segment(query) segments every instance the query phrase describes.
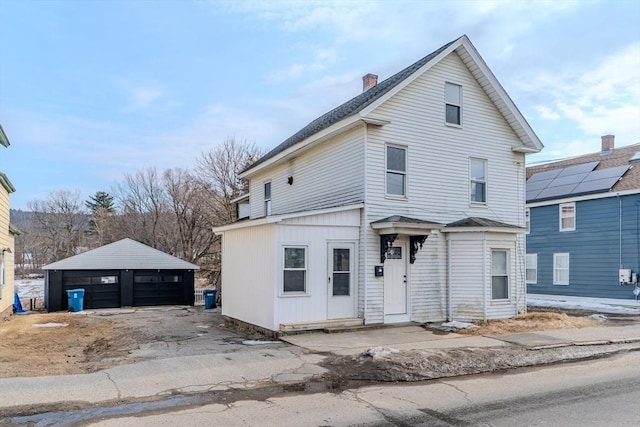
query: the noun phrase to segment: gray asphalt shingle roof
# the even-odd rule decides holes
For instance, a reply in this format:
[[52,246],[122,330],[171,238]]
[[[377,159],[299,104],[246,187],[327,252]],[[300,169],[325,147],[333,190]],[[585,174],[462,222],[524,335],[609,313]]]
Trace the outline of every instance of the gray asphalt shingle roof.
[[383,96],[430,61],[447,48],[458,40],[457,39],[448,43],[406,68],[346,102],[321,116],[310,123],[259,159],[242,172],[246,171],[264,162],[300,142],[313,135],[350,116],[359,112]]
[[200,269],[197,265],[187,262],[129,238],[121,240],[44,266],[42,270],[119,270],[123,269],[134,270],[191,270]]
[[446,226],[447,228],[466,227],[494,227],[511,228],[518,227],[513,225],[502,222],[480,217],[469,217],[447,224]]

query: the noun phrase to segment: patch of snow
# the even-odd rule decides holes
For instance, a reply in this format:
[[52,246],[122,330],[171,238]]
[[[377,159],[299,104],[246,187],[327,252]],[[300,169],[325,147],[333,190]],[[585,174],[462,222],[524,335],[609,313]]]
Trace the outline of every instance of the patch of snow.
[[197,325],[196,328],[208,329],[211,326],[205,325]]
[[606,321],[608,320],[606,316],[603,314],[597,313],[599,314],[593,314],[589,316],[588,317],[588,318],[599,321]]
[[252,346],[254,345],[273,344],[278,344],[281,342],[277,341],[269,341],[251,340],[246,340],[241,342],[243,343],[241,344],[246,345]]
[[30,298],[43,299],[44,297],[44,279],[15,279],[14,282],[15,290],[18,294],[21,299],[32,299]]
[[34,324],[31,326],[35,327],[44,328],[48,328],[65,327],[69,325],[66,323],[53,323],[49,322],[51,323],[38,324]]
[[453,330],[455,330],[477,328],[478,326],[472,323],[456,321],[452,321],[450,322],[446,322],[441,324],[441,327],[446,328]]
[[375,348],[370,348],[364,351],[361,355],[377,359],[384,358],[390,356],[388,355],[400,353],[400,350],[392,348],[382,347],[373,347]]
[[619,306],[594,302],[585,302],[538,299],[532,298],[527,298],[527,305],[534,307],[541,307],[584,310],[595,311],[600,313],[617,314],[631,314],[640,315],[640,308]]

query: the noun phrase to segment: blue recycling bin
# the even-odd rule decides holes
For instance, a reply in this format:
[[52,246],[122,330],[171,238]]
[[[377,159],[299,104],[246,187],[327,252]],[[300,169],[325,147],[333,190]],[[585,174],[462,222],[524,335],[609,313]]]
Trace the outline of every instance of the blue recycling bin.
[[205,290],[204,289],[203,294],[205,305],[205,309],[211,309],[216,308],[216,302],[215,304],[217,290]]
[[69,311],[75,312],[79,312],[83,311],[83,303],[85,290],[81,288],[79,289],[67,290],[68,298],[68,307]]

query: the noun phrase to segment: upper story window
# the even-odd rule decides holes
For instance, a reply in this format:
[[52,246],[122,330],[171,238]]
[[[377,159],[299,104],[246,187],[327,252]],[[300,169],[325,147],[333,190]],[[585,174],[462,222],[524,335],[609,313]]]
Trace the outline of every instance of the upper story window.
[[470,201],[473,203],[479,203],[486,204],[487,200],[487,184],[486,180],[487,170],[487,160],[483,159],[471,158],[470,161]]
[[386,148],[386,194],[397,196],[406,196],[406,148],[388,145]]
[[271,182],[266,182],[264,185],[264,198],[265,212],[265,216],[271,215]]
[[449,83],[445,83],[445,111],[446,123],[451,124],[457,125],[461,125],[461,86],[455,84]]
[[559,229],[561,231],[574,231],[576,228],[576,218],[575,203],[565,203],[559,205],[559,218],[560,216]]

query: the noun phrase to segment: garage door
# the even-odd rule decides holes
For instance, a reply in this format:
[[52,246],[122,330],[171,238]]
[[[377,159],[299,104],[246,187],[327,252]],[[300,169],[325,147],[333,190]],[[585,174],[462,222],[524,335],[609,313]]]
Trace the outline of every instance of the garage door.
[[62,309],[68,309],[68,297],[66,291],[73,289],[84,289],[84,309],[113,308],[120,307],[120,282],[118,272],[101,272],[79,271],[68,271],[63,273],[62,280]]
[[181,272],[159,272],[134,272],[133,297],[133,306],[168,305],[181,305],[188,304],[183,281],[183,276]]

